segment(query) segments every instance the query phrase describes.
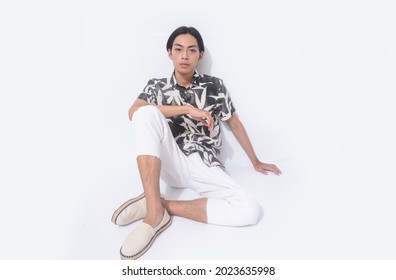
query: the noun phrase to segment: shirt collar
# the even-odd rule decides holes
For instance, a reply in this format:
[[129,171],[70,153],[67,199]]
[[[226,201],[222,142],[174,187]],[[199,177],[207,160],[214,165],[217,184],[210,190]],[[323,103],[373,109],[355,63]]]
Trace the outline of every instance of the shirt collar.
[[[192,86],[195,86],[199,85],[199,81],[198,80],[200,77],[200,75],[196,69],[194,72],[194,73],[191,83]],[[174,86],[181,86],[177,84],[177,81],[175,76],[175,72],[174,71],[170,80],[170,84]]]

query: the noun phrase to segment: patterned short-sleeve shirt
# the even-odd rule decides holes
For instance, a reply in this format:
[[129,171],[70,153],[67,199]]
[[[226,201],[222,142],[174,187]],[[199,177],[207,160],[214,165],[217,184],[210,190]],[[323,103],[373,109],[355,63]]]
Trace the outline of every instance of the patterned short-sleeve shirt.
[[180,115],[167,118],[168,123],[178,146],[187,156],[197,151],[207,166],[220,166],[224,168],[218,158],[221,150],[222,142],[220,125],[220,121],[226,121],[234,114],[235,110],[227,90],[222,80],[218,78],[206,75],[201,75],[196,71],[193,77],[190,88],[186,88],[182,86],[178,85],[174,73],[171,78],[155,79],[150,80],[138,98],[144,100],[153,105],[173,105],[180,106],[184,105],[191,106],[208,111],[214,119],[213,128],[211,131],[205,126],[188,115]]

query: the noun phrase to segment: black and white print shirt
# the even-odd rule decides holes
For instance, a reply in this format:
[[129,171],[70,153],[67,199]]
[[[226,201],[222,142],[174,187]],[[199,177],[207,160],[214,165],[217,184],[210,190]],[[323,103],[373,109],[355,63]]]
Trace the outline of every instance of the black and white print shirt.
[[219,166],[225,168],[218,159],[221,149],[222,141],[221,136],[220,121],[226,121],[234,114],[235,110],[227,90],[222,80],[218,78],[206,75],[200,75],[196,70],[190,87],[186,88],[177,84],[174,73],[171,78],[155,79],[150,80],[138,98],[146,101],[152,105],[171,105],[180,106],[184,105],[191,106],[210,112],[214,120],[213,127],[211,131],[205,126],[188,115],[180,115],[168,118],[167,120],[173,135],[179,147],[187,156],[197,151],[207,166]]

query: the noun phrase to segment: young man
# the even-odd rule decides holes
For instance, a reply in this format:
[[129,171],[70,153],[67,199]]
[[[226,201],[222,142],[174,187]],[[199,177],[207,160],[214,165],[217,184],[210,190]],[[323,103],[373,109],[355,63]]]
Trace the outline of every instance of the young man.
[[[127,237],[120,251],[121,259],[137,259],[148,250],[158,235],[171,225],[171,214],[206,223],[231,226],[241,226],[257,224],[260,213],[260,207],[254,199],[225,172],[224,167],[218,159],[221,147],[220,121],[227,122],[235,136],[248,156],[256,170],[265,174],[269,171],[279,176],[282,172],[274,165],[260,162],[255,154],[244,127],[238,118],[228,92],[221,79],[197,73],[196,66],[204,55],[204,44],[201,36],[195,28],[182,26],[174,31],[170,36],[167,43],[167,52],[174,65],[174,72],[171,78],[151,79],[129,110],[129,117],[132,121],[136,146],[138,167],[144,191],[142,195],[127,201],[114,212],[112,220],[116,225],[125,225],[140,219],[145,219]],[[178,188],[191,188],[200,194],[202,198],[186,201],[174,201],[161,198],[160,191],[160,177],[169,185]]]

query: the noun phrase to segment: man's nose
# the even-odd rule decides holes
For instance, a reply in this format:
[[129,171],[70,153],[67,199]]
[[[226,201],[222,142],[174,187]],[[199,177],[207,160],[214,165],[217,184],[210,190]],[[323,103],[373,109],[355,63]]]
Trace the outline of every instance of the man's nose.
[[188,59],[189,58],[188,55],[188,50],[184,50],[182,53],[182,58],[184,59]]

